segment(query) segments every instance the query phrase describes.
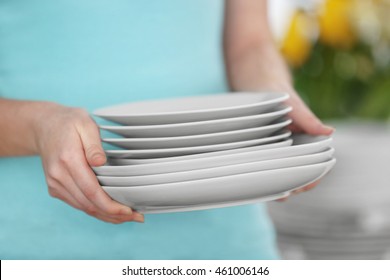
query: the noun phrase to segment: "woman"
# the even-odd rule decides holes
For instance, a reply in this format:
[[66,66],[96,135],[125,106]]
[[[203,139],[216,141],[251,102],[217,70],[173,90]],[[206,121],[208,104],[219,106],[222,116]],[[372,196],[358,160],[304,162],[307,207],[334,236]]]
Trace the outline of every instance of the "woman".
[[[313,134],[330,134],[332,129],[325,126],[307,109],[293,89],[287,68],[273,45],[266,18],[266,1],[250,0],[144,1],[70,0],[48,1],[11,0],[0,3],[0,66],[0,92],[2,96],[0,100],[0,157],[1,186],[0,207],[0,258],[6,259],[261,259],[277,258],[272,227],[261,204],[195,212],[147,216],[145,224],[144,216],[110,199],[100,187],[91,167],[103,165],[106,159],[101,145],[98,128],[87,112],[98,107],[135,100],[228,91],[228,85],[234,91],[265,90],[288,91],[291,97],[289,101],[293,108],[294,129]],[[43,189],[47,185],[50,196],[60,200],[52,200]]]

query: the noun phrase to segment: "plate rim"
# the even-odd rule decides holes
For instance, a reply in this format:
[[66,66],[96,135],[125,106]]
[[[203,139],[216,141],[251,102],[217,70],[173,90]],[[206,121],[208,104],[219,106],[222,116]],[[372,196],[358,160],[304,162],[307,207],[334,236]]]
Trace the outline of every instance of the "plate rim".
[[[135,177],[139,179],[140,177],[145,178],[152,176],[154,177],[170,175],[175,176],[179,175],[188,176],[188,173],[199,172],[206,172],[212,169],[212,170],[219,169],[240,167],[257,164],[261,162],[266,164],[270,162],[274,163],[275,161],[280,162],[287,160],[291,161],[297,158],[300,159],[305,158],[318,158],[322,156],[328,156],[328,160],[321,161],[313,164],[325,162],[330,160],[334,157],[335,149],[332,147],[328,147],[328,149],[316,153],[300,155],[300,156],[280,158],[266,160],[262,160],[246,162],[241,163],[237,164],[231,164],[219,166],[183,171],[161,173],[159,174],[137,175],[127,175],[115,176],[97,175],[96,177],[99,179],[108,179],[110,180],[120,178],[124,178],[129,180]],[[286,167],[278,167],[269,169],[252,171],[239,173],[240,174],[270,170],[288,168]],[[304,164],[291,166],[289,167],[294,167],[301,166],[310,165],[312,164]],[[194,179],[190,180],[184,180],[186,181],[191,181],[199,179]],[[214,178],[223,177],[223,176],[212,177]]]
[[180,182],[168,183],[150,185],[136,186],[129,187],[121,186],[107,186],[103,185],[102,188],[129,189],[153,188],[164,188],[168,185],[173,185],[178,186],[176,185],[184,184],[189,185],[195,182],[200,183],[212,183],[217,180],[225,180],[234,177],[238,177],[249,176],[250,174],[261,173],[272,173],[277,172],[282,170],[303,169],[322,166],[323,165],[326,170],[325,173],[329,171],[336,164],[337,160],[334,156],[332,158],[326,161],[314,164],[305,165],[282,168],[273,169],[269,170],[257,171],[238,174],[222,176],[213,178],[209,178],[203,179]]
[[152,125],[98,125],[99,128],[104,130],[111,131],[117,130],[118,131],[124,131],[134,129],[140,130],[153,129],[176,128],[191,126],[202,125],[216,124],[228,122],[232,121],[247,120],[253,120],[266,118],[271,117],[276,117],[285,115],[292,111],[292,106],[283,105],[283,109],[277,111],[260,114],[244,116],[229,118],[219,119],[215,119],[204,121],[198,121],[179,123],[156,124]]
[[157,142],[176,141],[180,141],[200,139],[210,137],[218,137],[229,136],[238,134],[243,133],[258,132],[265,131],[271,129],[281,129],[287,126],[292,123],[292,119],[288,118],[280,121],[280,122],[268,125],[252,128],[234,130],[219,132],[212,133],[200,134],[181,136],[155,137],[140,137],[128,138],[124,137],[110,138],[101,138],[101,141],[108,143],[129,143],[142,141],[143,142]]
[[284,139],[290,137],[292,133],[288,130],[282,130],[281,133],[273,136],[256,139],[241,141],[224,143],[222,144],[217,144],[197,146],[186,147],[176,148],[172,148],[150,149],[127,149],[109,150],[105,150],[106,154],[109,153],[119,155],[122,153],[127,153],[127,154],[131,153],[136,154],[154,153],[175,152],[184,152],[193,150],[194,148],[199,149],[205,149],[219,146],[226,146],[230,144],[249,143],[247,142],[254,143],[253,145],[264,143],[268,143],[275,140],[275,141]]
[[[290,98],[289,93],[280,91],[276,92],[269,91],[267,92],[251,92],[234,92],[218,94],[200,95],[180,97],[176,98],[158,99],[139,101],[132,102],[119,104],[98,109],[93,110],[94,115],[102,118],[107,117],[132,117],[137,118],[165,116],[184,115],[204,113],[225,111],[236,110],[261,106],[268,105],[285,101]],[[113,108],[126,105],[127,104],[146,103],[150,101],[153,102],[173,100],[182,99],[182,100],[187,99],[202,98],[210,96],[222,96],[233,95],[237,95],[242,94],[251,95],[255,94],[260,95],[268,94],[269,95],[274,94],[279,96],[269,100],[243,105],[225,107],[221,108],[209,109],[203,109],[182,111],[153,113],[143,114],[109,114],[100,112],[98,111],[108,110],[109,108]]]

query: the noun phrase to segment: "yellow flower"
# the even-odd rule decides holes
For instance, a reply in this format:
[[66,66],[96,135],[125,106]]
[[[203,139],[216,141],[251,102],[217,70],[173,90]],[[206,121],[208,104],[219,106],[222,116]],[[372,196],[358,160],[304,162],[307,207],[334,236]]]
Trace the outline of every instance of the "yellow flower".
[[282,53],[289,64],[294,67],[299,67],[306,61],[310,54],[312,46],[311,37],[311,32],[313,27],[313,23],[307,14],[302,11],[296,11],[292,18],[291,23],[284,39],[282,43],[281,50]]
[[350,18],[350,13],[353,9],[353,7],[355,0],[326,0],[319,13],[320,39],[322,43],[329,45],[333,47],[342,48],[350,48],[354,44],[356,39],[352,26]]

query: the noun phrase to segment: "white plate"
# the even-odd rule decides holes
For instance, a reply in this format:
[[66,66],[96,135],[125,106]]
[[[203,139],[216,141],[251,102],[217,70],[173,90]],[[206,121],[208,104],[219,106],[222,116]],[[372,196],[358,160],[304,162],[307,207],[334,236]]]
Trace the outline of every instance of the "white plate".
[[[166,157],[137,159],[133,158],[125,159],[109,159],[109,162],[115,164],[147,164],[163,162],[174,161],[180,161],[199,158],[213,157],[223,155],[227,155],[245,152],[250,152],[259,150],[263,148],[259,146],[251,146],[253,147],[236,148],[236,149],[211,152],[205,153]],[[306,149],[306,143],[307,144],[308,153],[312,152],[309,147],[316,146],[320,146],[323,148],[331,143],[334,140],[330,137],[326,136],[313,136],[305,134],[293,134],[293,146],[301,145],[305,145],[305,146],[297,149]],[[266,146],[264,148],[265,148],[270,149],[274,147]],[[284,153],[284,149],[279,152]],[[314,150],[314,152],[318,152],[320,150]],[[279,144],[277,143],[273,143],[274,145]]]
[[100,109],[94,111],[95,115],[109,120],[128,125],[150,125],[192,122],[245,116],[250,115],[255,115],[270,111],[284,101],[288,99],[288,94],[284,93],[247,93],[240,92],[228,94],[218,94],[212,95],[159,100],[136,102],[118,105]]
[[261,171],[275,169],[314,164],[330,160],[335,150],[331,148],[326,151],[314,154],[305,155],[294,157],[275,159],[271,160],[255,161],[238,164],[199,169],[195,169],[188,171],[176,172],[150,175],[132,176],[126,176],[122,177],[114,176],[98,176],[99,181],[102,185],[115,186],[126,186],[124,187],[151,185],[189,181],[194,180],[206,179],[239,174]]
[[289,196],[291,192],[286,192],[275,195],[273,195],[260,198],[248,199],[243,200],[239,200],[232,202],[217,203],[205,204],[192,205],[182,206],[164,206],[158,207],[150,206],[141,206],[137,207],[137,212],[145,214],[158,214],[165,213],[182,212],[195,211],[211,209],[215,208],[230,207],[263,202],[271,201],[284,198]]
[[326,162],[304,166],[293,167],[226,176],[215,178],[174,183],[134,187],[119,187],[103,186],[103,189],[115,200],[121,203],[137,209],[141,206],[180,206],[202,204],[222,203],[227,201],[232,202],[240,200],[261,198],[293,190],[299,188],[319,179],[329,171],[337,161],[333,159]]
[[230,131],[224,132],[205,134],[185,136],[154,138],[103,138],[102,141],[125,149],[162,149],[175,148],[190,147],[212,145],[221,144],[258,139],[266,137],[290,124],[292,121],[289,119],[280,121],[274,124],[253,128]]
[[161,149],[119,150],[105,150],[106,154],[110,157],[123,158],[147,158],[170,157],[182,155],[187,155],[200,153],[204,153],[217,151],[226,150],[263,144],[275,142],[287,138],[291,135],[291,131],[282,131],[274,135],[269,137],[258,139],[220,144],[201,146],[189,147],[173,148]]
[[[214,156],[225,155],[230,155],[239,153],[244,152],[251,152],[267,149],[271,149],[290,146],[293,142],[292,138],[287,140],[283,140],[275,143],[258,145],[249,147],[226,150],[215,152],[211,152],[207,153],[185,156],[171,157],[165,158],[167,160],[162,160],[163,158],[147,159],[135,159],[113,158],[108,158],[107,164],[108,165],[102,168],[109,166],[132,165],[136,165],[147,164],[168,162],[175,161],[183,161],[182,157],[189,157],[183,160],[199,158],[199,155],[213,154]],[[161,166],[157,164],[156,168],[159,172]],[[97,167],[98,172],[100,172],[99,167]],[[166,172],[165,170],[160,173]],[[156,174],[155,172],[151,174]]]
[[[132,165],[120,166],[109,166],[93,167],[94,171],[99,175],[108,176],[122,176],[145,175],[184,171],[236,164],[245,163],[262,160],[269,160],[273,159],[284,158],[316,153],[326,150],[332,142],[332,138],[321,136],[299,135],[294,134],[292,138],[296,140],[293,146],[280,146],[280,143],[271,144],[276,146],[264,145],[268,149],[265,149],[261,146],[248,147],[239,149],[234,149],[226,151],[208,153],[191,156],[173,157],[165,160],[154,161],[150,160],[150,163],[144,162],[138,163],[128,163]],[[291,143],[284,141],[283,145]]]
[[140,138],[155,137],[165,137],[184,136],[205,134],[251,128],[267,125],[290,112],[293,109],[284,105],[278,107],[272,112],[263,114],[232,118],[211,120],[195,122],[182,123],[158,125],[134,126],[100,125],[100,128],[126,137],[136,137]]

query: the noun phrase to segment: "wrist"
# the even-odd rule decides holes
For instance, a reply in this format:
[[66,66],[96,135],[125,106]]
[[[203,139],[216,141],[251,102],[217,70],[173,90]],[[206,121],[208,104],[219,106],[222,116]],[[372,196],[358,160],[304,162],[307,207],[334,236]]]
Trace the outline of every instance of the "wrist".
[[229,82],[232,90],[237,91],[262,91],[266,90],[275,91],[285,91],[289,92],[293,91],[293,84],[291,75],[289,69],[277,49],[273,42],[261,45],[256,45],[249,49],[246,49],[239,57],[227,63],[227,70]]
[[35,154],[40,154],[42,149],[41,139],[46,135],[46,129],[50,124],[51,121],[53,121],[53,117],[58,110],[63,106],[52,102],[42,101],[38,101],[33,103],[30,107],[30,118],[32,140],[31,146]]

